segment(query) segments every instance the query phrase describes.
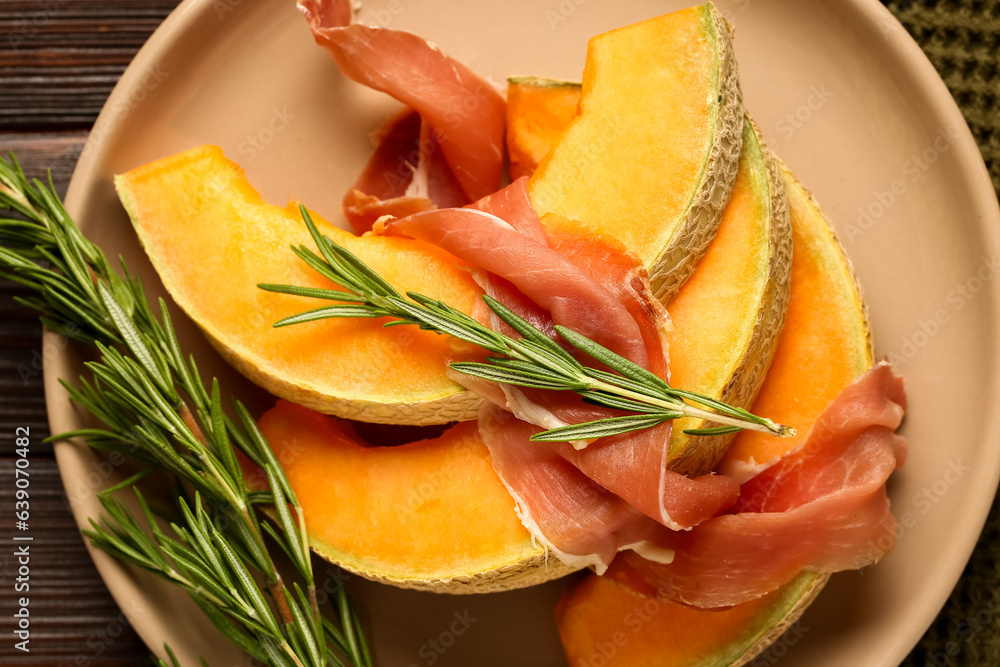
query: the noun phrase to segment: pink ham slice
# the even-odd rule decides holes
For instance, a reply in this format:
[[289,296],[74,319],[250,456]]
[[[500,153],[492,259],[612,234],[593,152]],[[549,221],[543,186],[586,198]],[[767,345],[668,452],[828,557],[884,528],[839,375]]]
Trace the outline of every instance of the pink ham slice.
[[356,235],[370,230],[377,219],[385,215],[401,217],[436,207],[429,197],[407,196],[407,191],[413,177],[413,171],[420,158],[419,140],[421,124],[420,115],[409,109],[405,109],[385,123],[375,134],[376,148],[363,171],[343,201],[343,210]]
[[513,226],[497,217],[472,209],[443,209],[419,213],[386,223],[386,233],[411,237],[436,245],[459,258],[507,280],[533,302],[551,313],[553,321],[572,327],[580,333],[640,365],[646,366],[648,358],[640,329],[627,309],[606,288],[560,253],[517,231]]
[[895,433],[906,407],[901,378],[882,362],[847,387],[820,416],[803,446],[742,486],[740,498],[729,513],[711,519],[684,533],[661,533],[659,542],[676,550],[673,562],[665,566],[624,553],[614,561],[608,575],[642,593],[659,595],[692,606],[710,608],[730,606],[751,600],[779,587],[802,570],[830,572],[863,567],[881,559],[895,544],[896,527],[885,491],[886,478],[905,460],[905,441]]
[[616,495],[600,486],[550,448],[529,440],[530,436],[542,429],[515,418],[509,411],[489,405],[480,412],[480,433],[490,452],[494,468],[516,501],[521,522],[563,561],[575,566],[590,566],[602,573],[620,549],[646,541],[660,526]]
[[359,235],[371,230],[375,222],[383,216],[404,217],[425,210],[461,206],[469,202],[448,165],[429,125],[413,109],[404,109],[386,122],[373,136],[377,147],[356,182],[343,200],[343,211],[355,233]]
[[405,31],[351,24],[352,13],[350,0],[299,0],[298,7],[308,20],[316,42],[332,54],[344,75],[362,84],[386,93],[418,112],[434,131],[434,137],[468,201],[476,200],[496,190],[500,180],[505,116],[505,103],[501,95],[486,82],[464,65],[442,53],[438,48],[423,39]]

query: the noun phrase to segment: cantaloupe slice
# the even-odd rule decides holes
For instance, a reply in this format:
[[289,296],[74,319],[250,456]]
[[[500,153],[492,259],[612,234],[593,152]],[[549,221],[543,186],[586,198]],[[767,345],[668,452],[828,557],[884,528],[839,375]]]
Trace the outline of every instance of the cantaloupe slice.
[[631,593],[609,579],[590,575],[563,596],[556,608],[556,619],[567,660],[570,665],[603,665],[607,667],[738,667],[749,661],[794,623],[793,614],[801,602],[812,600],[821,588],[822,577],[814,573],[804,573],[780,589],[757,600],[720,611],[699,610],[652,598],[644,598]]
[[[747,408],[759,390],[772,359],[784,320],[791,264],[791,233],[783,181],[759,134],[748,118],[744,125],[741,154],[735,183],[716,235],[689,279],[666,306],[675,326],[670,338],[671,381],[674,385]],[[529,175],[557,145],[562,132],[575,114],[574,92],[580,96],[580,84],[539,78],[519,78],[508,81],[508,148],[513,160],[517,156],[519,168]],[[676,422],[671,441],[670,467],[685,474],[701,474],[713,468],[732,440],[733,434],[701,437],[683,434],[683,430],[709,427],[703,420],[683,419]]]
[[465,422],[449,428],[439,437],[392,447],[366,447],[347,423],[283,400],[260,419],[259,426],[281,462],[304,511],[311,547],[321,556],[367,578],[402,587],[449,593],[492,592],[537,584],[569,573],[571,569],[536,545],[516,514],[514,501],[491,467],[488,450],[479,437],[477,422]]
[[[782,455],[804,443],[810,427],[822,411],[847,384],[874,365],[875,357],[865,303],[849,260],[814,198],[785,166],[779,162],[793,221],[793,244],[795,255],[792,265],[791,289],[785,324],[795,335],[780,337],[772,366],[752,410],[795,428],[797,433],[791,438],[760,437],[751,431],[741,433],[730,448],[720,466],[721,471],[743,481]],[[812,261],[796,261],[806,253]]]
[[[829,575],[803,572],[789,584],[762,598],[721,612],[697,610],[640,597],[614,583],[591,575],[564,596],[556,613],[559,630],[569,664],[593,664],[597,660],[607,667],[742,666],[779,637],[797,619],[826,583]],[[804,438],[813,422],[837,393],[875,362],[865,307],[848,260],[816,202],[787,169],[781,167],[790,203],[794,250],[789,305],[776,356],[753,409],[799,429],[799,438]],[[759,469],[757,462],[767,461],[794,446],[802,440],[760,438],[746,430],[736,438],[721,468],[747,475]]]
[[[446,359],[455,355],[446,337],[408,327],[383,328],[381,319],[330,319],[278,329],[271,328],[280,318],[330,303],[261,291],[257,283],[305,285],[338,289],[293,254],[288,246],[302,243],[316,250],[295,204],[284,208],[267,204],[247,182],[242,168],[225,158],[220,148],[205,146],[164,158],[115,177],[117,191],[157,272],[176,303],[201,327],[211,342],[234,367],[273,394],[341,417],[381,423],[437,424],[474,418],[480,399],[446,377]],[[383,237],[357,237],[312,214],[320,231],[359,256],[400,290],[416,290],[469,312],[480,291],[451,255],[415,240]]]
[[589,43],[579,113],[531,178],[530,197],[539,214],[554,213],[592,225],[616,239],[638,255],[649,270],[653,291],[665,304],[690,275],[718,227],[735,179],[742,135],[743,111],[736,63],[726,22],[710,3],[633,24],[594,37]]
[[508,80],[506,140],[509,158],[511,179],[532,175],[539,164],[554,146],[557,137],[577,114],[580,100],[580,84],[576,82],[534,77],[513,77]]

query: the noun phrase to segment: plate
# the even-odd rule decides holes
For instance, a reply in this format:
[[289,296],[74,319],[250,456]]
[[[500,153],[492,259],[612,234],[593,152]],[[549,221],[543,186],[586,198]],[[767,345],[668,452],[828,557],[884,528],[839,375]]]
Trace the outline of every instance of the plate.
[[[736,28],[736,46],[747,107],[775,149],[818,198],[834,221],[867,294],[878,352],[891,358],[908,379],[910,410],[903,429],[910,442],[910,460],[890,481],[890,495],[901,532],[897,549],[880,564],[860,572],[838,574],[800,622],[796,635],[775,648],[783,666],[896,665],[916,643],[948,596],[967,561],[991,504],[1000,470],[998,377],[1000,220],[993,190],[971,135],[943,83],[904,29],[874,0],[735,0],[718,4]],[[163,293],[113,192],[112,176],[159,157],[203,143],[217,143],[246,168],[250,181],[273,204],[299,198],[330,220],[340,220],[339,200],[369,154],[368,134],[396,107],[389,99],[342,79],[332,59],[317,46],[291,0],[186,0],[155,33],[125,73],[95,125],[71,183],[66,204],[87,233],[112,256],[121,254],[156,296]],[[362,7],[362,20],[417,32],[496,82],[520,73],[579,79],[589,36],[684,6],[678,1],[513,0],[506,2],[427,0],[371,0]],[[564,665],[551,613],[563,583],[491,596],[453,598],[353,583],[380,667],[427,665]],[[158,581],[94,552],[99,571],[136,630],[154,650],[168,642],[186,665],[203,656],[213,665],[244,664],[217,636],[185,597]],[[94,492],[125,474],[78,445],[62,444],[56,453],[73,510],[80,524],[100,513]],[[48,407],[54,433],[75,428],[82,419],[56,381],[80,374],[79,351],[49,337],[62,351],[45,367]],[[182,343],[213,373],[263,407],[260,396],[225,368],[190,322],[180,318]]]

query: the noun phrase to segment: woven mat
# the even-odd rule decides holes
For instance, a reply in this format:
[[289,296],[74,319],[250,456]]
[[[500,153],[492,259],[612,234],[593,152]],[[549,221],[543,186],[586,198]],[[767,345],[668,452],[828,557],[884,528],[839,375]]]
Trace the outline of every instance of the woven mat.
[[[1000,191],[1000,34],[1000,0],[890,0],[885,3],[920,45],[939,72],[958,103],[982,152],[995,189]],[[1000,666],[1000,503],[995,502],[984,531],[961,580],[933,626],[903,664],[907,667]]]

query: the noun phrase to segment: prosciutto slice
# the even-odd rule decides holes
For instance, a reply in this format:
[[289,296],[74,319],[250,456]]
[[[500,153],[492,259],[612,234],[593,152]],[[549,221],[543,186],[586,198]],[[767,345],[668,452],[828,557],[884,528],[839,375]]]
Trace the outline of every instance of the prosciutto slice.
[[654,541],[676,552],[671,564],[656,564],[627,553],[616,558],[608,575],[643,593],[651,593],[693,606],[710,608],[737,605],[772,591],[793,578],[801,570],[830,572],[863,567],[879,560],[894,546],[897,532],[885,490],[886,478],[905,461],[906,443],[895,431],[906,409],[902,381],[882,362],[847,387],[820,416],[802,447],[742,486],[740,498],[729,513],[705,521],[687,533],[662,532]]
[[602,574],[620,549],[645,544],[660,526],[616,495],[600,486],[550,448],[529,439],[539,428],[516,418],[511,413],[496,406],[489,405],[481,411],[479,422],[480,433],[490,452],[494,467],[515,500],[519,517],[528,530],[567,564],[592,567]]
[[344,75],[362,84],[390,95],[416,111],[432,130],[445,159],[465,195],[465,201],[477,200],[497,189],[501,172],[505,109],[504,99],[492,86],[464,65],[442,53],[436,46],[408,32],[351,23],[352,11],[350,0],[299,0],[297,6],[309,22],[315,40],[332,54]]
[[378,218],[387,215],[401,217],[436,207],[428,196],[408,196],[408,191],[421,156],[419,142],[421,119],[414,110],[406,109],[390,119],[375,133],[376,148],[363,171],[343,201],[343,210],[355,233],[360,235],[370,230]]
[[504,220],[476,209],[443,209],[419,213],[386,223],[386,232],[415,238],[438,246],[459,258],[506,279],[534,303],[551,313],[553,321],[571,326],[580,333],[638,364],[645,366],[649,361],[639,327],[626,308],[599,282],[570,261],[566,256],[537,241],[522,234]]

